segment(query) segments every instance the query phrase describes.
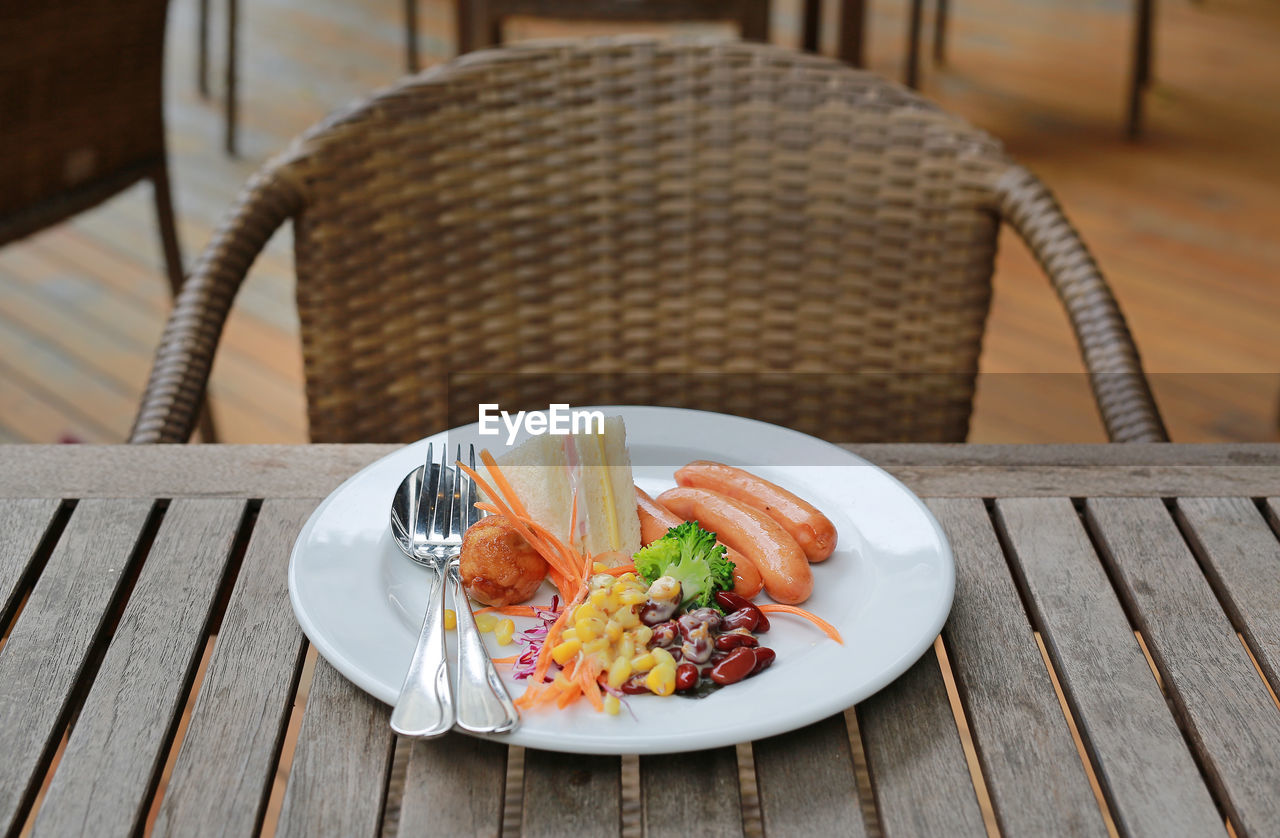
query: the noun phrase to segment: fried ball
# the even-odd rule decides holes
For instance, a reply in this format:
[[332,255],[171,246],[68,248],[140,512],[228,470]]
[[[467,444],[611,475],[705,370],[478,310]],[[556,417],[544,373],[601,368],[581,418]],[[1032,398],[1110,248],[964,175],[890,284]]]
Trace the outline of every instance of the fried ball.
[[470,527],[464,535],[461,551],[459,569],[465,589],[472,598],[487,605],[502,606],[515,604],[530,599],[548,572],[548,564],[521,535],[513,524],[502,516],[488,516]]

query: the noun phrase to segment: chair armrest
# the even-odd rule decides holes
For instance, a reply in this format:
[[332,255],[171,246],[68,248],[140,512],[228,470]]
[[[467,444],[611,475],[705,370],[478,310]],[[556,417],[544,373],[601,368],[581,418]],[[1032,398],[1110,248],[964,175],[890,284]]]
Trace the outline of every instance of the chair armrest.
[[1097,264],[1047,188],[1025,168],[1014,165],[1004,172],[995,185],[1002,217],[1020,234],[1049,278],[1067,310],[1109,438],[1114,442],[1168,442],[1168,436],[1141,365],[1139,354],[1123,316]]
[[181,289],[164,329],[138,413],[128,442],[133,443],[181,443],[189,440],[204,396],[214,355],[231,304],[253,262],[279,226],[302,207],[301,193],[271,165],[254,175],[220,225]]

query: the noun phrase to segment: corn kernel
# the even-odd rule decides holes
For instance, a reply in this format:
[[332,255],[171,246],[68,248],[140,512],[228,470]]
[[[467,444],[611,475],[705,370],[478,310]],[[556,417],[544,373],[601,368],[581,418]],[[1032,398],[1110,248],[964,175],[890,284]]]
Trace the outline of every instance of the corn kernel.
[[493,631],[498,619],[491,615],[487,614],[478,614],[474,617],[477,628],[481,633]]
[[646,647],[652,638],[653,634],[653,629],[643,624],[632,629],[628,632],[637,647],[642,648]]
[[452,630],[456,629],[457,621],[457,617],[456,612],[452,609],[446,609],[444,613],[444,626],[446,630]]
[[609,566],[607,564],[600,562],[593,562],[592,569],[593,573],[601,573],[605,572],[609,570]]
[[656,648],[649,651],[656,661],[656,665],[669,664],[674,670],[675,664],[674,658],[666,649],[660,648]]
[[552,649],[552,656],[555,661],[562,666],[566,664],[576,656],[583,647],[581,642],[575,639],[559,643]]
[[640,622],[638,614],[630,608],[626,608],[619,611],[614,615],[614,619],[624,628],[629,629],[638,626]]
[[576,628],[571,627],[570,628],[564,629],[561,635],[561,640],[575,640],[579,639]]
[[619,657],[615,659],[608,669],[607,682],[609,686],[615,689],[619,688],[630,676],[632,672],[630,661],[626,658]]
[[633,672],[643,673],[653,669],[657,662],[651,653],[646,652],[631,659],[631,667]]
[[508,618],[500,620],[496,625],[494,629],[494,635],[499,645],[510,645],[515,629],[514,621]]
[[632,589],[621,592],[618,596],[618,601],[624,606],[632,606],[642,604],[647,601],[647,593]]
[[660,664],[649,671],[645,679],[645,686],[653,693],[660,696],[670,695],[674,692],[676,673],[674,665]]
[[599,589],[591,592],[588,598],[588,603],[598,609],[603,610],[607,610],[604,605],[609,597],[609,592],[603,589]]
[[592,618],[601,619],[604,615],[590,603],[583,603],[577,607],[574,613],[574,618],[575,622]]
[[616,643],[616,654],[621,657],[629,659],[635,654],[635,647],[633,641],[628,637],[624,637]]
[[584,642],[594,640],[602,636],[605,630],[605,624],[599,617],[590,617],[583,619],[576,620],[574,628],[576,629],[577,637]]
[[586,642],[582,644],[582,648],[585,653],[592,655],[602,653],[607,651],[609,647],[609,642],[607,638],[601,637]]
[[633,583],[637,581],[637,576],[633,573],[629,572],[625,573],[618,577],[618,582],[627,583]]
[[618,715],[620,710],[620,701],[615,695],[607,695],[604,699],[604,708],[605,712],[611,715]]
[[612,642],[618,642],[621,638],[623,634],[623,628],[616,621],[611,619],[606,625],[604,635]]
[[608,614],[610,614],[618,610],[621,606],[616,596],[610,594],[605,599],[604,611]]

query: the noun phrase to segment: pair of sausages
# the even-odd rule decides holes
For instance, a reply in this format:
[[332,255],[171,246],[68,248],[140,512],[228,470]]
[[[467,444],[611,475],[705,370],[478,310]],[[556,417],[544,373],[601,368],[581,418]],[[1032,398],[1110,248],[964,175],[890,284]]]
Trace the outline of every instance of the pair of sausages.
[[655,503],[637,488],[638,508],[642,526],[642,541],[647,544],[683,520],[693,520],[714,533],[730,552],[729,559],[735,562],[735,593],[748,597],[756,595],[762,585],[772,599],[785,604],[799,604],[812,593],[813,581],[809,563],[827,559],[835,549],[837,536],[834,524],[812,505],[779,486],[740,469],[708,461],[694,461],[675,472],[678,487],[660,494]]

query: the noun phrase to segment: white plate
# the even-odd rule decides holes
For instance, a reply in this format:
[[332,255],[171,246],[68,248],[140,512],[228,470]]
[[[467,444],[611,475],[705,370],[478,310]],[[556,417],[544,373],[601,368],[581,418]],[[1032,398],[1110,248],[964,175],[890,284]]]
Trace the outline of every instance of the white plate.
[[[789,731],[832,715],[871,695],[903,672],[927,650],[948,616],[954,589],[954,562],[943,533],[923,503],[890,475],[841,448],[791,430],[735,416],[666,408],[624,406],[602,408],[607,414],[624,416],[637,484],[654,495],[674,484],[672,471],[690,460],[704,458],[744,467],[806,498],[832,519],[839,533],[838,549],[829,560],[814,566],[814,594],[803,606],[835,625],[845,642],[836,644],[805,621],[785,615],[772,615],[772,630],[760,638],[778,653],[776,663],[761,674],[703,698],[634,696],[619,716],[599,715],[582,701],[565,711],[542,709],[525,712],[517,732],[493,738],[512,744],[559,751],[607,754],[676,752],[729,745]],[[295,542],[289,569],[289,593],[299,624],[322,656],[358,686],[389,705],[395,701],[415,645],[425,602],[425,570],[403,557],[392,539],[388,516],[392,494],[408,472],[422,463],[428,441],[503,449],[506,437],[478,436],[474,425],[437,435],[394,452],[349,478],[317,508]],[[513,653],[513,646],[498,648],[489,635],[490,651],[499,657]],[[552,589],[546,584],[534,601],[549,602]],[[507,681],[514,697],[524,691],[524,682]],[[518,629],[533,621],[516,619]]]

